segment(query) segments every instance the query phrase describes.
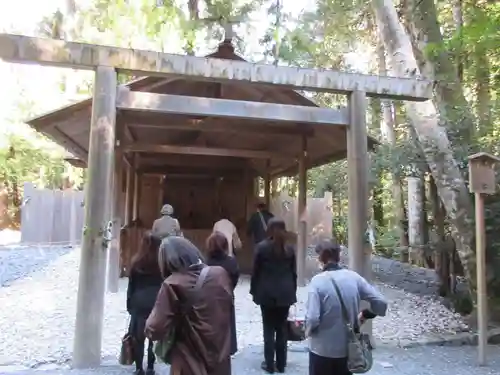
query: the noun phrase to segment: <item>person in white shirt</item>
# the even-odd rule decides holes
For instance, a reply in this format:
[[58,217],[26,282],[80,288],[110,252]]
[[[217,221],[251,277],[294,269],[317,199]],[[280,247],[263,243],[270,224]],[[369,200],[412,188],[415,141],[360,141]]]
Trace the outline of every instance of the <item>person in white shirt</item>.
[[234,256],[234,250],[241,249],[242,243],[239,237],[236,226],[229,220],[225,214],[221,214],[221,219],[214,224],[213,228],[213,232],[218,232],[222,233],[226,237],[228,244],[228,253],[230,256]]

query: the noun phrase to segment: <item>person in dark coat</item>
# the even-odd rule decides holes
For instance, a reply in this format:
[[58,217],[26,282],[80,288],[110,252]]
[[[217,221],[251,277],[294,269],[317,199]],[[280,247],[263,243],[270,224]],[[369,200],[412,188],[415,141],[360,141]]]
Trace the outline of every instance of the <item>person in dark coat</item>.
[[[136,374],[140,375],[144,374],[143,363],[145,344],[145,335],[144,333],[146,321],[154,306],[159,291],[163,282],[163,279],[158,262],[158,253],[161,240],[149,231],[145,233],[142,241],[141,248],[137,254],[133,259],[131,264],[127,294],[127,310],[131,317],[129,330],[134,339],[134,353],[136,368]],[[154,375],[154,370],[155,356],[153,352],[153,342],[149,339],[148,346],[147,368],[146,375]]]
[[253,244],[258,244],[266,238],[267,234],[267,228],[269,220],[275,216],[270,212],[265,204],[261,202],[257,206],[257,211],[252,214],[248,222],[247,231],[247,235],[253,239]]
[[215,231],[208,237],[206,245],[208,258],[207,256],[206,264],[210,266],[219,266],[225,269],[231,280],[233,291],[233,303],[231,317],[231,345],[230,354],[232,355],[237,352],[237,343],[236,320],[234,301],[234,290],[238,282],[240,274],[237,262],[235,258],[229,255],[229,247],[227,239],[223,233]]
[[[296,303],[297,278],[295,249],[290,245],[286,244],[287,233],[284,221],[277,218],[271,218],[268,224],[268,238],[257,244],[254,254],[254,259],[250,290],[254,303],[260,306],[262,315],[264,342],[264,354],[265,360],[262,364],[262,369],[269,373],[279,372],[283,373],[286,367],[287,347],[287,322],[290,306]],[[276,353],[276,362],[273,361]]]

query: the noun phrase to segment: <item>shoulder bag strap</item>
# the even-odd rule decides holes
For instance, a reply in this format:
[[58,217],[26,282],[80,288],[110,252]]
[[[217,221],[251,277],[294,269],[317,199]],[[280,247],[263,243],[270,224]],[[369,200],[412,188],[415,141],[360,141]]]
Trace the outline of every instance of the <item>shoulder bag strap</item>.
[[264,231],[267,231],[267,224],[261,212],[259,210],[258,214],[260,218]]
[[194,290],[196,291],[200,290],[203,285],[206,278],[210,270],[210,266],[206,266],[204,267],[203,267],[197,280],[195,285]]
[[336,291],[341,307],[343,320],[347,327],[352,327],[355,333],[359,332],[359,328],[357,323],[356,323],[352,326],[349,315],[340,290],[337,283],[334,278],[331,278],[332,283]]
[[204,266],[200,272],[195,285],[193,288],[192,292],[188,292],[188,295],[186,300],[181,310],[183,313],[187,313],[192,307],[193,303],[197,296],[196,294],[201,288],[202,287],[210,268],[209,266]]

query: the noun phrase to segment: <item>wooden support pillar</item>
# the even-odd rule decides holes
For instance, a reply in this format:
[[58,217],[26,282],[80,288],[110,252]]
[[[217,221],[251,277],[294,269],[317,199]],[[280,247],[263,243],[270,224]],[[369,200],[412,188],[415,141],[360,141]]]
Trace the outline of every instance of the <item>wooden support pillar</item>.
[[127,225],[131,223],[133,215],[132,208],[133,210],[134,184],[134,171],[133,166],[128,165],[127,170],[126,182],[125,201],[125,219],[124,221]]
[[101,358],[102,332],[103,319],[106,265],[107,243],[105,236],[108,219],[108,202],[111,198],[109,187],[111,183],[115,135],[116,99],[117,76],[115,70],[109,67],[97,67],[96,72],[91,119],[90,139],[88,161],[88,180],[86,188],[85,209],[85,216],[79,275],[79,283],[77,297],[77,307],[73,355],[73,367],[78,368],[88,368],[100,366]]
[[278,194],[278,182],[279,182],[278,178],[275,178],[271,180],[271,197],[275,198]]
[[118,292],[120,272],[120,234],[123,216],[123,199],[124,197],[122,189],[124,164],[123,161],[123,147],[124,125],[120,118],[117,118],[116,129],[115,156],[114,161],[114,178],[112,186],[113,192],[113,212],[112,233],[112,237],[109,248],[108,261],[107,284],[109,292],[114,293]]
[[[353,91],[349,98],[350,123],[347,133],[348,186],[348,250],[349,268],[358,273],[369,280],[371,275],[371,246],[364,246],[368,240],[367,232],[369,216],[368,161],[366,114],[367,104],[366,93],[362,91]],[[366,322],[363,327],[371,336],[372,330],[370,322]]]
[[298,199],[298,233],[297,256],[297,268],[298,286],[305,286],[306,282],[305,277],[305,268],[307,249],[307,173],[307,168],[306,164],[307,158],[307,138],[302,136],[302,150],[299,156],[299,176]]
[[134,187],[133,189],[134,193],[133,198],[132,216],[133,220],[137,220],[139,217],[139,202],[141,194],[140,187],[140,180],[141,175],[138,171],[139,161],[139,156],[138,154],[134,154],[134,179],[133,183]]
[[159,189],[158,204],[158,208],[157,212],[160,212],[163,205],[164,193],[164,176],[162,175],[158,177],[159,179]]
[[270,162],[269,158],[266,162],[266,172],[264,180],[264,191],[265,203],[268,209],[270,209],[271,197],[271,185],[270,166]]

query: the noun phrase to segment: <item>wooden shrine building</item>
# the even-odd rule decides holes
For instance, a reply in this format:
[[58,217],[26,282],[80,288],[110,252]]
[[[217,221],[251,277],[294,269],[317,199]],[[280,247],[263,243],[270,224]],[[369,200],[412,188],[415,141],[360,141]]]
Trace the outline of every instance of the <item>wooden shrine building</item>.
[[[241,82],[217,82],[192,80],[185,77],[145,77],[121,86],[117,103],[115,176],[121,181],[116,190],[117,228],[139,217],[145,228],[151,228],[154,220],[158,218],[161,206],[167,203],[174,207],[174,216],[179,219],[184,235],[195,243],[203,251],[205,241],[221,212],[225,212],[237,227],[245,247],[238,257],[243,272],[250,272],[252,257],[251,241],[246,238],[246,223],[257,202],[256,183],[259,176],[266,180],[265,197],[269,200],[270,180],[279,176],[299,174],[299,168],[306,169],[346,157],[346,126],[349,122],[348,110],[319,109],[314,103],[290,88],[250,86]],[[88,99],[28,121],[33,128],[46,134],[79,157],[69,161],[78,166],[86,165],[89,145],[92,99]],[[235,52],[230,40],[225,40],[211,57],[236,61],[244,61]],[[291,106],[311,107],[316,110],[290,122]],[[233,100],[244,101],[242,113],[234,117],[233,113]],[[264,107],[255,107],[252,103],[273,103],[281,106]],[[161,101],[157,102],[153,94],[162,94]],[[299,185],[305,190],[305,181]]]
[[[348,230],[351,268],[365,275],[370,264],[370,255],[364,252],[364,235],[368,219],[368,150],[371,141],[367,138],[366,121],[367,97],[422,101],[432,96],[432,82],[407,78],[381,77],[324,70],[303,69],[248,63],[235,54],[230,40],[224,41],[215,53],[207,57],[185,56],[6,34],[0,34],[0,57],[6,61],[95,70],[94,97],[29,121],[30,125],[63,146],[77,158],[75,162],[88,167],[88,174],[73,361],[75,368],[99,365],[100,357],[107,252],[112,276],[110,280],[116,290],[118,281],[119,227],[139,217],[147,227],[157,218],[162,204],[171,204],[186,236],[200,246],[223,210],[237,226],[244,242],[245,224],[256,203],[254,183],[257,176],[264,177],[268,198],[271,178],[299,174],[299,218],[306,210],[306,169],[348,156],[349,221]],[[349,106],[341,109],[320,108],[295,91],[299,89],[340,93],[349,96]],[[300,219],[297,252],[299,281],[304,282],[306,223]],[[143,77],[125,85],[117,85],[117,71]],[[113,216],[113,236],[109,247],[105,229]],[[248,268],[252,254],[250,247],[244,250],[243,268]]]

